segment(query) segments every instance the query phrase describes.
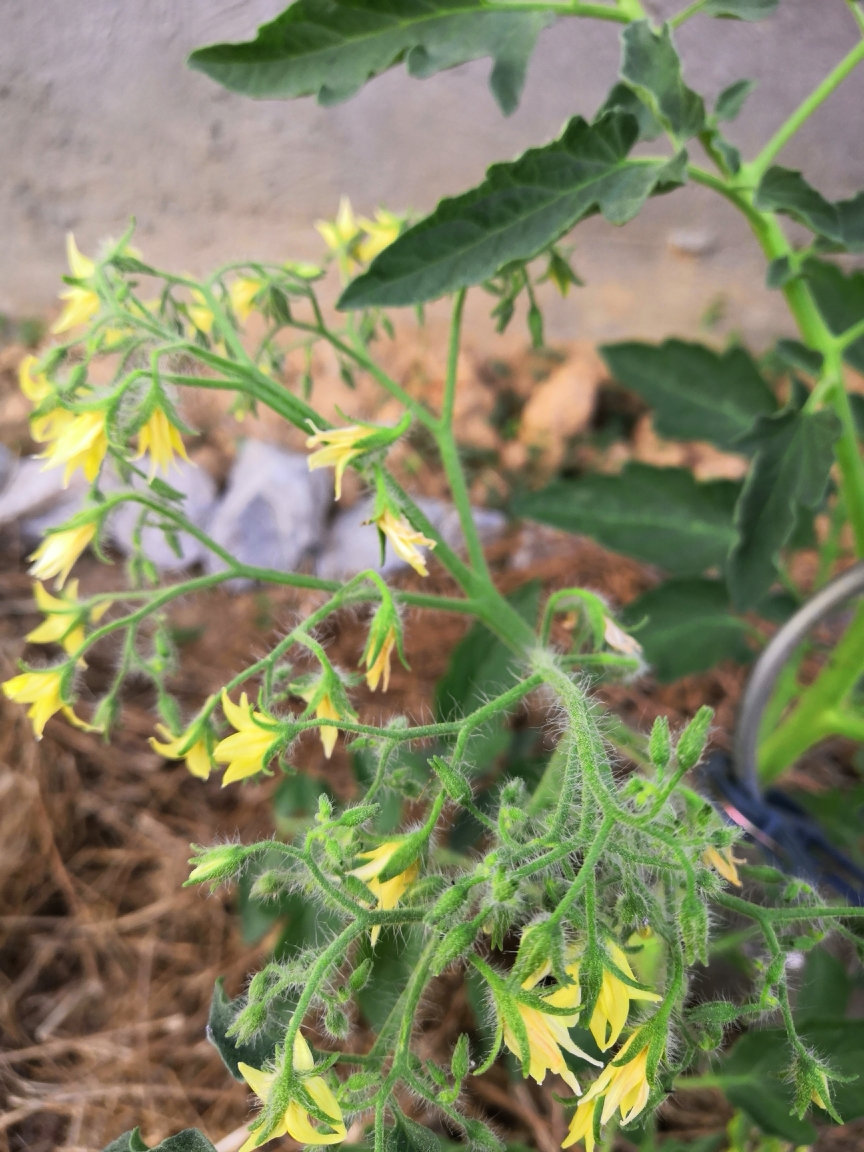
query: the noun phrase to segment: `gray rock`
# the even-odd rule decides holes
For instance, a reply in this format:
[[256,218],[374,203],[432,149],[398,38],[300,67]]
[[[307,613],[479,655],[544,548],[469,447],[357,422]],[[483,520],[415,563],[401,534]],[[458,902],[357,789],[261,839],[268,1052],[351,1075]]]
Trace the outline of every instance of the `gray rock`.
[[[170,486],[184,495],[182,510],[187,519],[196,527],[206,530],[216,505],[216,483],[207,471],[191,462],[179,458],[164,479]],[[165,533],[153,523],[155,514],[149,513],[149,522],[141,531],[142,550],[160,571],[170,571],[205,561],[206,547],[189,533],[179,533],[176,538],[180,555],[175,551]],[[137,503],[130,501],[118,506],[110,516],[108,522],[108,535],[118,549],[128,556],[134,549],[134,540],[144,509]],[[118,486],[115,479],[105,485],[109,488]]]
[[[284,571],[295,570],[307,555],[319,546],[331,497],[332,476],[322,471],[309,472],[307,455],[290,452],[269,444],[250,440],[242,446],[231,472],[227,489],[210,522],[208,532],[215,541],[245,564]],[[227,565],[218,557],[209,552],[204,561],[208,571],[222,571]]]
[[[339,579],[370,568],[377,569],[385,575],[408,567],[388,545],[384,565],[380,566],[380,552],[378,534],[373,525],[363,523],[372,516],[374,500],[370,496],[347,510],[338,513],[330,526],[316,564],[317,574],[325,579]],[[462,536],[457,511],[453,506],[437,500],[420,498],[415,502],[450,547],[461,548]],[[506,518],[501,512],[476,507],[473,511],[474,522],[484,542],[493,539],[502,532],[506,524]]]
[[41,535],[45,528],[61,522],[75,511],[80,505],[88,485],[78,471],[71,477],[68,487],[63,486],[63,467],[46,468],[43,461],[36,457],[26,457],[12,463],[7,481],[0,494],[0,526],[18,522],[24,537],[31,538]]

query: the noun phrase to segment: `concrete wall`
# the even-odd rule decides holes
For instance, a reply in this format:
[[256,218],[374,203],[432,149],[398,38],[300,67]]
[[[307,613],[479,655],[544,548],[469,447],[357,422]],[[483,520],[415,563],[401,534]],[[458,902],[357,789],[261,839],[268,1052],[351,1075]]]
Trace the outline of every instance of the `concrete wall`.
[[[393,70],[344,105],[323,110],[310,101],[257,103],[226,92],[183,64],[190,49],[216,40],[249,38],[255,26],[281,11],[281,0],[1,0],[0,16],[0,310],[18,316],[51,307],[64,266],[63,235],[72,228],[83,251],[92,251],[103,236],[120,234],[133,214],[138,220],[137,243],[154,261],[197,272],[239,255],[312,259],[321,249],[311,222],[334,211],[343,191],[365,212],[379,203],[421,210],[480,179],[487,164],[555,136],[570,113],[593,114],[615,75],[618,54],[616,25],[565,20],[543,34],[529,72],[523,104],[509,120],[502,119],[485,85],[489,62],[481,61],[421,82]],[[636,223],[620,231],[596,219],[578,228],[576,264],[591,286],[552,308],[552,336],[601,337],[695,331],[708,308],[725,310],[723,324],[760,343],[783,322],[782,301],[762,288],[763,269],[750,234],[729,208],[703,189],[689,189],[651,203]],[[754,110],[729,132],[745,151],[755,149],[855,41],[857,32],[843,0],[783,0],[775,18],[757,25],[694,18],[678,33],[688,76],[698,89],[713,94],[742,75],[760,79]],[[850,194],[864,185],[861,109],[864,105],[864,68],[838,90],[783,155],[783,163],[802,167],[827,194]],[[652,9],[669,12],[680,6],[663,1]]]

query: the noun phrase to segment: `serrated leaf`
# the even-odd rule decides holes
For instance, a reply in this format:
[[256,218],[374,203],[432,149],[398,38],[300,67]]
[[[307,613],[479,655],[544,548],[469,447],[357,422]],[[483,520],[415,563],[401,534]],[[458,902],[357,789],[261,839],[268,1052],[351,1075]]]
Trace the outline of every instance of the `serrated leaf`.
[[684,182],[686,153],[670,160],[627,158],[640,130],[634,116],[613,110],[591,125],[579,116],[570,121],[559,139],[529,151],[514,162],[492,165],[481,185],[457,197],[441,201],[432,214],[408,230],[377,257],[367,271],[348,285],[337,306],[342,309],[413,304],[431,300],[493,276],[506,264],[535,257],[584,218],[600,211],[609,222],[620,225],[636,215],[648,197]]
[[394,1110],[394,1125],[384,1132],[384,1152],[439,1152],[442,1146],[441,1140],[428,1126],[419,1124],[408,1118],[399,1110]]
[[[857,271],[847,275],[833,264],[809,258],[803,266],[803,273],[812,292],[821,315],[832,332],[837,335],[852,327],[864,317],[864,272]],[[844,349],[844,358],[859,371],[864,372],[864,336]]]
[[739,537],[730,554],[728,578],[733,603],[742,611],[756,607],[767,592],[774,578],[778,554],[791,539],[801,507],[814,511],[823,499],[834,457],[833,446],[839,432],[839,423],[835,414],[827,410],[809,413],[802,410],[803,396],[798,395],[779,413],[760,419],[748,440],[758,448],[735,511],[735,522]]
[[253,42],[207,46],[192,53],[188,64],[231,90],[256,98],[291,98],[314,95],[321,105],[332,105],[350,97],[369,80],[403,61],[410,76],[425,78],[439,71],[488,55],[494,60],[489,85],[504,114],[510,114],[518,104],[528,63],[540,30],[554,19],[554,12],[492,12],[479,0],[297,0],[274,20],[260,27]]
[[734,120],[739,114],[747,98],[757,85],[757,81],[748,79],[742,79],[731,84],[720,93],[715,104],[714,113],[715,119],[720,122],[726,122]]
[[846,201],[830,202],[808,183],[799,171],[773,166],[766,171],[754,195],[754,205],[761,210],[775,211],[789,216],[818,235],[851,252],[864,250],[864,192]]
[[658,469],[639,463],[631,463],[617,476],[588,475],[575,479],[558,480],[544,490],[517,498],[512,509],[516,514],[595,539],[607,547],[660,567],[677,576],[698,575],[708,568],[722,566],[735,537],[732,516],[740,485],[727,481],[697,482],[687,469]]
[[797,1022],[809,1020],[815,1023],[825,1019],[841,1019],[846,1015],[847,1005],[854,989],[854,984],[842,963],[823,947],[813,948],[807,957],[796,998],[795,1015]]
[[784,338],[778,340],[775,346],[775,351],[780,360],[788,367],[808,375],[816,375],[822,370],[823,358],[821,353],[809,348],[799,341]]
[[776,400],[749,354],[740,347],[718,353],[703,345],[672,339],[658,345],[630,342],[600,347],[600,352],[615,379],[644,398],[653,409],[655,428],[659,434],[671,439],[706,440],[723,449],[737,450],[735,442],[750,429],[757,418],[777,410]]
[[647,21],[638,21],[627,25],[622,34],[623,56],[620,75],[623,81],[632,87],[658,118],[683,142],[702,131],[705,126],[705,108],[702,97],[686,86],[682,78],[680,61],[672,39],[671,29],[666,24],[659,30],[654,30]]
[[632,88],[623,83],[617,83],[609,92],[606,99],[599,109],[595,117],[595,122],[608,112],[614,110],[628,112],[635,117],[639,126],[638,140],[643,141],[653,141],[664,134],[663,126],[649,106],[642,100]]
[[271,1014],[269,1025],[250,1042],[242,1043],[227,1034],[239,1014],[247,1005],[247,997],[242,995],[232,1000],[225,992],[222,977],[215,981],[210,1007],[207,1028],[207,1038],[217,1050],[225,1065],[235,1080],[243,1079],[238,1067],[240,1061],[260,1070],[270,1059],[283,1036],[287,1020],[281,1022]]
[[149,1152],[216,1152],[215,1148],[209,1139],[196,1129],[186,1129],[168,1138],[153,1148]]
[[777,7],[779,0],[708,0],[707,4],[700,10],[703,14],[717,17],[738,19],[748,21],[757,21],[770,15]]
[[627,606],[626,618],[634,624],[646,621],[636,634],[646,660],[659,680],[668,681],[710,668],[726,658],[743,663],[749,661],[753,654],[747,643],[747,627],[741,619],[732,614],[728,592],[723,581],[692,578],[667,582],[644,594]]

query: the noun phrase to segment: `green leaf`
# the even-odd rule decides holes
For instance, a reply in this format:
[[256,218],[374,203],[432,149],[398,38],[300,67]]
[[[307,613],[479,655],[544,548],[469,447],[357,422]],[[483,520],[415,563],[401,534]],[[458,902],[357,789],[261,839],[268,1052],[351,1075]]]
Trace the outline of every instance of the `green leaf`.
[[363,988],[356,993],[357,1002],[368,1024],[375,1033],[380,1031],[414,970],[422,950],[423,940],[417,931],[408,931],[398,936],[394,930],[383,929],[373,951],[368,940],[362,941],[357,956],[358,963],[369,956],[374,962],[369,978]]
[[734,120],[739,114],[747,98],[757,85],[757,81],[747,79],[743,79],[733,83],[722,91],[717,98],[714,110],[714,117],[719,122],[726,122]]
[[703,345],[671,339],[658,346],[634,342],[602,346],[600,352],[615,379],[644,398],[654,410],[654,423],[658,434],[671,439],[706,440],[723,449],[736,450],[736,441],[750,429],[757,418],[777,410],[775,398],[748,353],[739,347],[719,353]]
[[742,611],[755,608],[765,595],[774,579],[778,554],[791,539],[801,507],[814,511],[823,499],[834,457],[832,447],[840,431],[836,414],[827,410],[809,413],[802,410],[805,395],[801,389],[781,412],[760,419],[747,441],[758,448],[735,511],[735,523],[740,537],[730,553],[728,577],[733,603]]
[[826,1019],[839,1019],[844,1018],[854,985],[843,964],[823,947],[817,947],[808,953],[797,996],[795,1017],[798,1022],[809,1020],[816,1023]]
[[698,134],[705,126],[705,109],[703,99],[683,83],[680,60],[672,40],[671,28],[665,24],[658,32],[646,21],[638,21],[627,25],[622,34],[623,58],[621,68],[621,79],[631,86],[657,117],[682,141]]
[[101,1152],[216,1152],[213,1143],[197,1129],[185,1129],[150,1148],[142,1141],[138,1128],[124,1134],[105,1147]]
[[623,83],[617,83],[610,91],[594,118],[595,122],[608,112],[614,110],[627,112],[636,117],[639,128],[638,137],[639,141],[653,141],[664,134],[664,127],[651,109],[637,94],[632,88]]
[[210,1007],[207,1028],[207,1038],[216,1049],[234,1079],[242,1080],[237,1063],[242,1062],[259,1069],[269,1061],[282,1038],[287,1024],[287,1008],[285,1020],[278,1020],[271,1011],[267,1026],[250,1042],[242,1043],[227,1034],[239,1014],[247,1005],[247,998],[244,994],[232,1000],[225,993],[222,977],[215,981]]
[[732,516],[740,486],[730,481],[697,482],[687,469],[658,469],[639,463],[630,463],[619,476],[586,475],[577,479],[558,480],[544,490],[516,499],[513,513],[576,533],[593,537],[606,547],[658,566],[677,576],[696,575],[711,567],[721,567],[735,538]]
[[864,251],[864,192],[846,201],[830,202],[808,183],[799,171],[773,166],[766,171],[754,195],[754,205],[759,209],[786,214],[818,235],[850,251]]
[[823,357],[821,353],[809,348],[801,342],[791,339],[783,338],[778,340],[775,346],[775,353],[786,367],[815,377],[821,370],[823,363]]
[[727,588],[722,581],[692,578],[667,582],[644,594],[627,606],[626,617],[634,625],[648,618],[636,635],[648,663],[659,680],[668,681],[710,668],[726,658],[745,663],[753,657],[746,640],[747,632],[745,623],[731,613]]
[[421,1125],[405,1116],[400,1110],[394,1109],[394,1120],[393,1127],[386,1130],[384,1134],[384,1152],[440,1152],[442,1143],[438,1136],[426,1125]]
[[273,21],[260,27],[253,42],[207,46],[191,53],[189,64],[227,88],[255,98],[294,98],[313,94],[321,105],[331,105],[351,97],[369,80],[403,61],[411,77],[425,78],[441,70],[488,55],[494,61],[489,86],[505,115],[516,109],[523,87],[527,65],[540,30],[554,19],[553,12],[492,12],[479,0],[297,0]]
[[101,1151],[103,1152],[149,1152],[148,1147],[141,1138],[139,1129],[136,1127],[135,1129],[128,1131],[113,1141]]
[[[852,327],[864,317],[864,272],[852,272],[847,275],[834,265],[814,259],[808,259],[803,265],[803,273],[813,293],[818,308],[830,330],[837,335]],[[864,372],[864,336],[844,349],[844,357],[856,370]]]
[[770,15],[777,7],[779,0],[708,0],[707,4],[700,10],[703,14],[718,17],[739,19],[747,21],[757,21]]
[[492,165],[481,185],[459,196],[441,201],[432,214],[405,232],[375,259],[368,270],[348,285],[337,306],[342,309],[421,303],[488,279],[510,262],[532,259],[582,219],[600,211],[610,223],[622,224],[636,215],[648,197],[683,183],[686,161],[685,153],[671,160],[627,158],[639,134],[637,121],[630,114],[613,110],[591,125],[579,116],[570,121],[560,138],[542,147],[530,150],[514,162]]

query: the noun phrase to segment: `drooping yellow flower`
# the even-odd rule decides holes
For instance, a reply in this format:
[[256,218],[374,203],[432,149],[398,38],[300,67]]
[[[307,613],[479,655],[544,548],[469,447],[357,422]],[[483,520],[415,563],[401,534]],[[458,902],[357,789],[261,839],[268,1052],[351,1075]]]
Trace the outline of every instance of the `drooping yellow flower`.
[[188,456],[179,429],[171,422],[163,409],[156,406],[138,432],[138,451],[135,458],[140,458],[149,452],[150,458],[149,476],[152,481],[157,471],[168,472],[175,463],[175,456],[179,456],[188,461]]
[[392,653],[396,644],[397,636],[395,627],[391,626],[387,631],[376,652],[376,637],[371,630],[362,659],[367,667],[366,675],[367,685],[371,691],[376,691],[379,681],[383,680],[383,691],[388,691],[390,678]]
[[54,441],[39,457],[46,460],[46,468],[65,464],[64,486],[68,486],[71,476],[80,467],[88,481],[92,482],[98,474],[108,449],[108,440],[106,428],[106,412],[99,410],[72,413],[58,409],[34,421],[34,435],[37,439]]
[[584,1142],[586,1152],[593,1152],[596,1145],[594,1134],[594,1115],[596,1107],[596,1101],[583,1098],[580,1102],[571,1120],[566,1138],[562,1143],[562,1148],[566,1148],[578,1142]]
[[357,246],[357,254],[361,262],[366,263],[370,261],[398,238],[404,219],[380,207],[376,212],[374,221],[362,216],[358,222],[365,235]]
[[[380,875],[387,867],[395,855],[405,844],[404,839],[388,840],[373,849],[359,854],[359,858],[368,861],[349,873],[366,884],[376,901],[378,908],[385,911],[395,908],[405,892],[416,879],[419,873],[419,865],[416,859],[401,872],[387,880],[381,880]],[[380,934],[380,924],[372,928],[370,935],[370,944],[374,947]]]
[[242,323],[246,321],[253,310],[255,298],[261,290],[265,282],[259,279],[248,277],[239,277],[233,281],[228,291],[231,305],[238,320]]
[[702,861],[709,867],[713,869],[728,882],[737,887],[741,887],[741,880],[736,865],[742,862],[734,857],[731,846],[719,850],[710,845],[702,854]]
[[343,195],[340,200],[338,211],[335,219],[331,221],[321,219],[314,224],[329,250],[341,255],[348,254],[350,250],[360,235],[360,228],[356,219],[349,199]]
[[215,317],[202,291],[192,288],[191,293],[194,302],[186,306],[189,318],[196,329],[205,335],[210,335],[214,324]]
[[308,465],[309,471],[332,466],[335,470],[334,477],[335,499],[339,500],[341,496],[342,479],[348,463],[363,452],[357,444],[369,435],[369,429],[359,425],[351,425],[342,428],[317,431],[306,440],[306,447],[310,449],[323,446],[309,456]]
[[228,765],[223,777],[222,786],[256,774],[264,769],[280,736],[278,722],[264,712],[254,710],[245,692],[241,694],[239,705],[235,705],[224,690],[221,697],[222,708],[230,724],[236,729],[235,733],[219,741],[213,752],[213,760]]
[[[662,998],[654,992],[628,984],[607,967],[603,973],[600,991],[591,1016],[589,1028],[599,1048],[604,1052],[617,1041],[625,1025],[629,1014],[631,1001],[658,1001]],[[625,976],[636,981],[625,952],[613,942],[607,942],[607,951],[615,967]]]
[[[566,1063],[563,1052],[567,1051],[591,1063],[599,1063],[576,1045],[569,1035],[569,1030],[578,1021],[581,993],[578,978],[561,985],[539,998],[546,1004],[557,1009],[573,1009],[569,1015],[547,1013],[514,997],[513,1001],[521,1019],[527,1036],[528,1046],[527,1055],[522,1049],[519,1038],[503,1016],[503,1037],[506,1045],[522,1063],[524,1075],[533,1078],[539,1084],[543,1083],[547,1070],[558,1075],[578,1094],[581,1090],[577,1079]],[[546,964],[522,982],[523,989],[532,990],[550,969],[551,965]],[[578,969],[572,964],[566,967],[567,976],[578,975]]]
[[[348,705],[346,698],[343,707],[338,707],[330,691],[325,691],[319,695],[320,679],[310,683],[293,685],[292,690],[311,706],[314,700],[315,715],[317,719],[338,721],[348,719],[355,720],[355,715]],[[338,737],[338,728],[329,725],[320,727],[318,731],[326,758],[330,759]]]
[[34,406],[38,405],[51,394],[53,390],[46,376],[36,368],[38,361],[34,355],[28,354],[21,360],[18,370],[19,385],[22,393]]
[[40,580],[46,580],[56,576],[55,588],[62,587],[75,563],[97,534],[95,521],[72,527],[55,531],[48,534],[39,546],[30,556],[32,563],[29,570],[31,575]]
[[[100,299],[96,291],[91,287],[77,285],[68,287],[60,293],[60,298],[66,302],[60,316],[51,328],[52,333],[59,334],[70,330],[86,323],[100,310]],[[72,278],[86,282],[93,276],[95,269],[94,262],[81,254],[77,247],[73,234],[69,232],[66,238],[67,256]]]
[[[328,1084],[321,1076],[308,1075],[302,1078],[304,1087],[320,1110],[328,1117],[328,1125],[323,1126],[297,1101],[290,1101],[276,1127],[263,1137],[260,1131],[253,1131],[238,1152],[250,1152],[272,1139],[287,1135],[302,1145],[326,1145],[339,1143],[345,1139],[347,1134],[340,1106]],[[238,1068],[245,1081],[262,1102],[266,1102],[277,1076],[276,1072],[265,1072],[240,1062]],[[293,1048],[293,1066],[295,1073],[311,1072],[314,1068],[313,1056],[305,1040],[299,1032],[295,1036]]]
[[[625,1043],[614,1060],[607,1065],[586,1092],[582,1101],[583,1105],[600,1097],[604,1098],[600,1124],[606,1124],[616,1109],[620,1109],[621,1123],[626,1124],[640,1114],[649,1099],[651,1087],[647,1077],[648,1044],[641,1034],[643,1030],[637,1029]],[[629,1057],[634,1053],[628,1061],[623,1063],[624,1057]]]
[[164,725],[157,724],[156,729],[161,739],[149,738],[150,745],[157,753],[170,760],[184,760],[187,768],[192,775],[203,780],[208,779],[211,771],[211,760],[206,738],[202,736],[190,743],[190,736],[184,732],[174,737]]
[[70,705],[64,702],[61,690],[64,670],[60,667],[25,672],[14,677],[0,685],[5,695],[13,702],[30,705],[27,714],[32,723],[36,740],[41,739],[47,722],[56,712],[62,712],[75,726],[88,730],[93,729],[75,715]]
[[[34,597],[39,608],[47,618],[27,635],[26,639],[32,643],[60,643],[70,656],[79,649],[85,638],[85,621],[87,614],[78,601],[78,581],[73,579],[59,597],[52,596],[40,582],[34,583]],[[90,619],[97,622],[109,607],[109,602],[105,602],[90,611]]]
[[385,508],[373,521],[381,532],[386,536],[397,555],[423,577],[429,576],[425,560],[418,548],[425,547],[433,550],[437,543],[411,527],[405,519],[395,515],[389,507]]

